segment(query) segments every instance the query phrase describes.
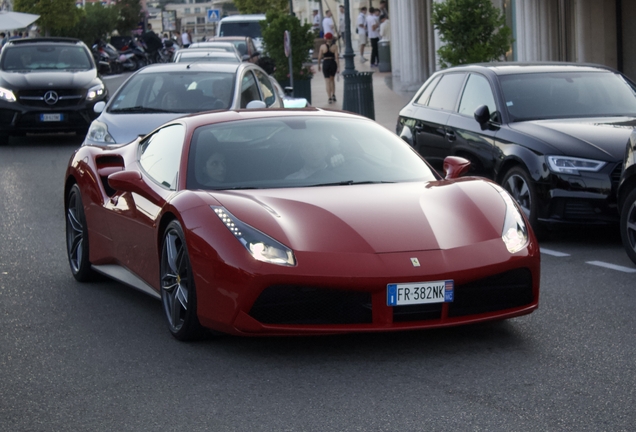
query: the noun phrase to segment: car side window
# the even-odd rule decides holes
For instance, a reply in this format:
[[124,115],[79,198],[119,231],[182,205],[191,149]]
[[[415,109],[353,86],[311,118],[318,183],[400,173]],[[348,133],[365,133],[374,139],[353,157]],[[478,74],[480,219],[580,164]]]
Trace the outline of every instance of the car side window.
[[461,99],[459,107],[459,114],[470,116],[472,117],[475,111],[480,105],[487,105],[491,114],[497,112],[497,108],[490,84],[484,76],[477,74],[470,74]]
[[248,103],[254,100],[261,100],[259,92],[257,83],[251,71],[247,71],[244,75],[241,81],[241,101],[240,108],[246,108]]
[[176,190],[177,182],[185,132],[185,127],[178,124],[176,125],[171,125],[161,129],[142,142],[140,146],[140,163],[145,172],[155,181],[165,187],[171,190]]
[[443,76],[433,91],[430,98],[428,105],[430,107],[449,111],[453,111],[454,109],[466,75],[465,73],[448,73]]
[[263,95],[264,101],[268,108],[277,102],[275,94],[275,90],[269,78],[265,74],[260,71],[256,70],[254,72],[258,80],[260,86],[261,92]]
[[417,100],[416,104],[427,106],[429,98],[431,94],[435,88],[441,77],[442,76],[438,76],[428,84],[424,90]]

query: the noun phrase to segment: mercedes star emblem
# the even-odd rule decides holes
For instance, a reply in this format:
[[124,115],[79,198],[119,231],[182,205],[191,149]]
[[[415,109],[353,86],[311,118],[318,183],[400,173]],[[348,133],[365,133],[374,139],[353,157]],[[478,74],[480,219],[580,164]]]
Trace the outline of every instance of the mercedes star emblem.
[[53,105],[57,102],[59,98],[57,93],[54,91],[47,91],[44,96],[44,100],[47,104],[52,105]]

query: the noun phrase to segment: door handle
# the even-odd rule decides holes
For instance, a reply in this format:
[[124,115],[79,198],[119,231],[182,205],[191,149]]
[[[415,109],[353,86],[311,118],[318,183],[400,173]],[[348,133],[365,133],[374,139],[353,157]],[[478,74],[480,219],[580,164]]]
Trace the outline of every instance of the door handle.
[[453,141],[457,138],[456,137],[455,133],[451,130],[446,130],[445,133],[446,139],[449,141]]

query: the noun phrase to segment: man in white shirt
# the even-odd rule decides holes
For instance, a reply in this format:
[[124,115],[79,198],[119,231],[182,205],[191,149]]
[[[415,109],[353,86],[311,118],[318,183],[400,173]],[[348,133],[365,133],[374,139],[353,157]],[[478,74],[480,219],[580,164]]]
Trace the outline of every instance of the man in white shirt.
[[325,17],[322,21],[323,35],[327,35],[325,34],[330,33],[333,35],[337,34],[336,33],[334,23],[331,11],[328,8],[325,13]]
[[360,61],[364,63],[368,60],[364,56],[364,52],[367,41],[367,29],[366,16],[367,8],[363,6],[360,9],[360,13],[357,19],[356,27],[356,31],[358,35],[358,42],[360,49]]
[[371,60],[371,66],[377,66],[379,62],[378,54],[379,30],[380,25],[379,18],[379,9],[370,8],[369,13],[366,18],[368,37],[371,42],[372,47]]

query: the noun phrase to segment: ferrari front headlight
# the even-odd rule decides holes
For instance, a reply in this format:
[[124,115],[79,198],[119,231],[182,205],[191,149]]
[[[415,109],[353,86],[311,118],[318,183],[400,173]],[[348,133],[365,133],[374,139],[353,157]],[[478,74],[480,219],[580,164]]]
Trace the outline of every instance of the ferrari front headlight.
[[491,183],[491,184],[499,193],[506,205],[506,211],[502,233],[502,239],[510,253],[515,253],[523,249],[528,243],[528,231],[524,220],[518,207],[509,193],[499,186]]
[[251,226],[241,221],[222,207],[218,206],[210,206],[215,213],[235,237],[247,250],[255,259],[267,263],[288,266],[292,266],[296,265],[295,258],[292,250]]

